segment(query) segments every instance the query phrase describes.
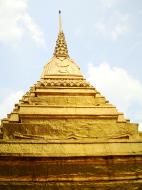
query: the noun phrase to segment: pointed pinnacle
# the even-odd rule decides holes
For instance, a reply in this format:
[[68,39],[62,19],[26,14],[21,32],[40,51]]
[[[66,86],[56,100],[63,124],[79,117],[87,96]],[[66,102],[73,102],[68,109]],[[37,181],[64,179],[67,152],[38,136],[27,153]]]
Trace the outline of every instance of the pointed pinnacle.
[[59,10],[59,32],[62,32],[62,25],[61,14],[61,10]]
[[62,28],[61,16],[61,12],[59,9],[59,32],[58,37],[56,43],[55,51],[54,52],[54,56],[59,57],[65,57],[65,58],[69,57],[68,52],[68,50],[64,34]]

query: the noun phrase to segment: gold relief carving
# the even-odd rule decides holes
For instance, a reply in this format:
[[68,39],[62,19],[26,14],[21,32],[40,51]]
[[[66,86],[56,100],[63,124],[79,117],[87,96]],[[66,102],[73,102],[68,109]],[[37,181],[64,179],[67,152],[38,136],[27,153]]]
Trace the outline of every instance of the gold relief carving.
[[61,74],[70,75],[77,75],[82,76],[82,74],[81,74],[79,66],[71,59],[69,57],[65,58],[60,57],[56,58],[58,57],[53,57],[48,64],[45,65],[41,78],[46,78],[46,76],[51,75],[63,75]]
[[61,61],[57,61],[56,64],[58,68],[58,72],[62,74],[63,73],[72,74],[72,73],[76,74],[80,74],[80,69],[71,59],[67,58],[68,59],[65,59]]
[[[54,121],[50,120],[45,124],[7,124],[5,133],[8,137],[12,138],[27,139],[43,139],[47,140],[76,139],[110,139],[133,138],[137,134],[137,130],[132,127],[135,127],[129,124],[116,124],[112,125],[106,124],[105,123],[99,124],[101,123],[95,124],[94,120],[93,122],[77,120],[73,121],[69,120],[64,120]],[[8,130],[11,125],[11,131]]]
[[27,134],[23,134],[16,132],[14,134],[15,139],[23,139],[27,140],[25,139],[34,140],[40,140],[45,138],[43,136],[35,135]]
[[54,129],[48,133],[43,135],[39,135],[37,134],[33,135],[29,133],[30,134],[25,134],[18,132],[13,133],[14,139],[22,139],[41,140],[39,139],[48,140],[60,140],[62,139],[67,140],[72,139],[76,140],[83,139],[129,139],[131,135],[130,133],[126,133],[124,130],[123,133],[118,132],[115,132],[115,134],[110,135],[106,133],[103,129],[100,129],[100,131],[96,130],[97,131],[91,130],[90,129],[90,133],[87,133],[87,129],[80,132],[81,130],[80,126],[77,131],[76,131],[58,130],[57,132],[57,128],[54,132]]

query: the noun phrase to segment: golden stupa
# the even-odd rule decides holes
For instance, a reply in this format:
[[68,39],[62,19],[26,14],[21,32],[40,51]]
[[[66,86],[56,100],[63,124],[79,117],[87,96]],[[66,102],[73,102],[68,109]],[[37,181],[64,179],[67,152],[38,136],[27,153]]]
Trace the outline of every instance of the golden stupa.
[[120,189],[133,189],[142,190],[142,139],[141,135],[138,131],[138,125],[124,118],[123,113],[118,112],[115,106],[111,104],[92,86],[86,81],[81,72],[79,67],[69,56],[67,46],[61,24],[61,14],[59,14],[59,32],[53,57],[45,66],[43,72],[39,81],[37,81],[15,106],[14,110],[6,118],[2,120],[0,138],[0,189],[32,190],[59,189],[67,190],[74,189],[79,190],[86,189],[84,190],[95,189],[101,190]]

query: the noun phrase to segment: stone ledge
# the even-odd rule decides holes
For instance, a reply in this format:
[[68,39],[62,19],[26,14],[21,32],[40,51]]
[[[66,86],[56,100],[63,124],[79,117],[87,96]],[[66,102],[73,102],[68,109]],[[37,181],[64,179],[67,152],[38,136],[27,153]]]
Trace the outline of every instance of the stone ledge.
[[1,143],[0,146],[0,156],[30,156],[37,157],[35,156],[55,157],[72,157],[77,156],[75,157],[82,156],[101,156],[122,155],[142,155],[142,142],[126,142],[128,143],[122,142],[124,143],[120,142],[115,143],[111,142],[112,143],[96,143],[84,144],[78,143],[74,144],[70,143],[66,144],[62,143],[35,143],[31,144],[24,142],[26,143],[14,143],[10,142],[12,143]]

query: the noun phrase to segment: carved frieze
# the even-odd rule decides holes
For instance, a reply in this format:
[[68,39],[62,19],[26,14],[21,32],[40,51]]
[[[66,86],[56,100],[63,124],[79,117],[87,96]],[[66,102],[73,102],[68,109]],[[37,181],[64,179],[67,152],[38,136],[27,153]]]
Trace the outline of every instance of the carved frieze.
[[47,87],[45,86],[49,87],[47,86],[52,87],[56,86],[63,87],[91,87],[90,83],[85,80],[81,80],[65,79],[46,79],[48,80],[43,80],[37,83],[37,87],[45,87],[43,86]]

